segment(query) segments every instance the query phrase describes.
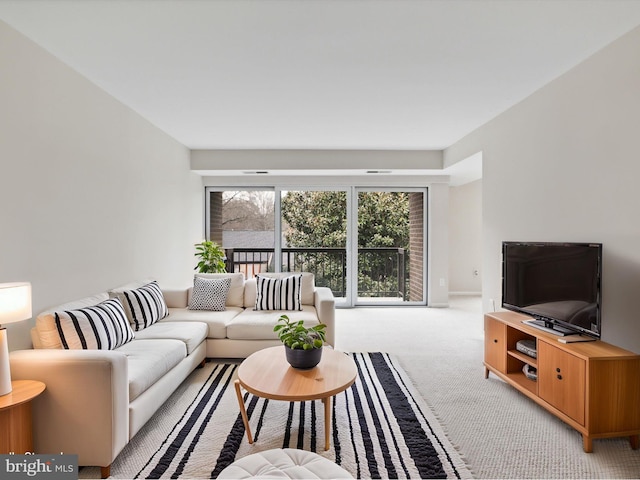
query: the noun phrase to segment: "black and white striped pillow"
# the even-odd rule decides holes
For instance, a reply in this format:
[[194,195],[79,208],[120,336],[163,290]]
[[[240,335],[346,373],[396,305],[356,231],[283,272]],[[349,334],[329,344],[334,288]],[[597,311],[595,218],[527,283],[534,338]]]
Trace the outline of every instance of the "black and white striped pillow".
[[63,349],[84,349],[89,350],[93,349],[112,350],[134,339],[134,334],[128,321],[122,304],[118,298],[112,298],[93,306],[75,310],[54,312],[55,323]]
[[150,326],[159,320],[169,315],[169,311],[160,288],[156,280],[136,289],[119,291],[113,295],[117,296],[122,301],[129,321],[133,326],[135,331],[139,331]]
[[256,276],[256,301],[254,310],[302,310],[301,303],[301,290],[302,274],[279,278],[264,277],[259,275]]

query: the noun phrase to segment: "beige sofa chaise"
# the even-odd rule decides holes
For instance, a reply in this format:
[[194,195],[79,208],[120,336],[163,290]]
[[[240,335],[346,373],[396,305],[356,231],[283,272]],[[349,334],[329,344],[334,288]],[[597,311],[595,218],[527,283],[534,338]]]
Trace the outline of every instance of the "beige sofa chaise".
[[[176,290],[162,290],[162,296],[169,314],[143,329],[133,332],[135,338],[114,349],[67,349],[61,344],[55,324],[56,313],[89,308],[127,291],[131,292],[149,283],[139,282],[52,308],[38,315],[32,333],[33,349],[15,351],[10,354],[12,378],[40,380],[46,384],[46,391],[33,402],[34,453],[54,453],[77,454],[79,466],[101,466],[103,479],[109,475],[111,464],[124,447],[195,368],[204,364],[206,358],[243,358],[260,349],[280,343],[272,329],[283,312],[295,320],[302,319],[306,324],[323,323],[327,324],[327,343],[333,345],[335,337],[334,298],[329,288],[315,287],[313,275],[305,272],[302,279],[301,311],[266,310],[254,311],[256,292],[256,279],[245,281],[242,274],[199,275],[206,278],[231,278],[224,311],[192,310],[188,309],[193,287]],[[269,274],[278,277],[287,274]]]

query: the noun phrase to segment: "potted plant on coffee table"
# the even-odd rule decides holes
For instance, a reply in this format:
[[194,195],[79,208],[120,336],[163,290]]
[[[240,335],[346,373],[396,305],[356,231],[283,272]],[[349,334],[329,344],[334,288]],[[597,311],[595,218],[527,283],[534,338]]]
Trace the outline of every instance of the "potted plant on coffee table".
[[286,356],[287,360],[292,367],[302,369],[309,369],[314,367],[320,362],[326,334],[326,324],[319,324],[309,327],[305,327],[303,321],[291,321],[287,315],[281,315],[274,330],[285,347]]

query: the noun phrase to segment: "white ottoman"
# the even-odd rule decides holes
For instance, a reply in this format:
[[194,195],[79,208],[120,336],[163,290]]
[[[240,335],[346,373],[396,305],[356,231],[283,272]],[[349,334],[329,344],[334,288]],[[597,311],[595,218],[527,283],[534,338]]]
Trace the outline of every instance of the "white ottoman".
[[258,477],[263,478],[317,479],[353,479],[352,475],[335,463],[312,452],[295,449],[273,449],[249,455],[238,460],[227,467],[219,474],[218,479],[242,479]]

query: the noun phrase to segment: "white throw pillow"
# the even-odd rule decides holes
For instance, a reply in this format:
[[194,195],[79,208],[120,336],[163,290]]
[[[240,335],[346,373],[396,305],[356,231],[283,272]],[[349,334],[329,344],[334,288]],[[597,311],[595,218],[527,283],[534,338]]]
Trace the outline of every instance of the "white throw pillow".
[[211,279],[198,277],[194,277],[194,286],[188,308],[192,310],[226,311],[225,305],[231,284],[231,278],[219,278]]
[[160,288],[156,280],[135,289],[114,291],[110,292],[110,296],[119,298],[124,306],[129,322],[134,326],[134,330],[138,331],[150,326],[159,320],[169,315],[169,311]]
[[55,323],[63,349],[93,349],[112,350],[134,339],[134,334],[128,321],[122,304],[118,298],[112,298],[93,306],[78,309],[54,312]]
[[272,278],[256,275],[256,301],[254,310],[301,310],[301,290],[302,274],[288,276],[283,278]]

